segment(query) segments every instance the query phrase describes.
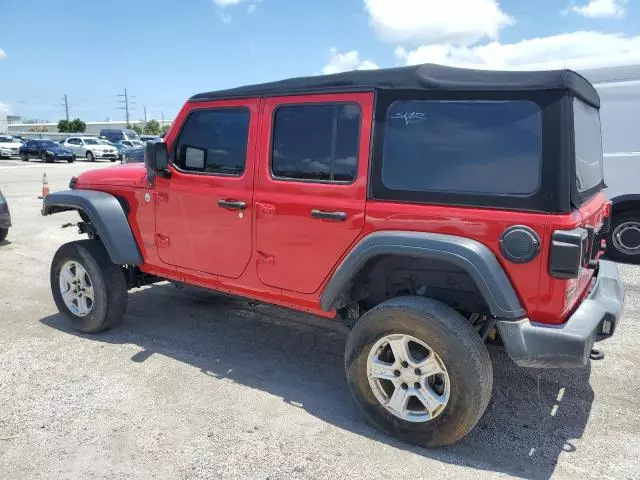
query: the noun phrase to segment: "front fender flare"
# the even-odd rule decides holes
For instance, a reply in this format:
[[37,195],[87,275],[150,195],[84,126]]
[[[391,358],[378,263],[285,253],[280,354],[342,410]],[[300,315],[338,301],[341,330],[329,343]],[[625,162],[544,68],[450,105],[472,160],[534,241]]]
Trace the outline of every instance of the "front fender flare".
[[399,231],[386,231],[370,234],[361,240],[341,263],[321,294],[320,303],[323,310],[328,311],[332,309],[342,290],[363,267],[369,259],[381,255],[398,255],[447,261],[467,271],[474,281],[485,300],[493,316],[505,319],[515,319],[524,317],[526,313],[502,267],[493,253],[484,245],[477,241],[462,237],[441,234]]
[[139,265],[143,264],[143,259],[130,227],[122,206],[116,197],[104,192],[85,190],[70,190],[52,193],[46,196],[43,202],[42,212],[44,216],[70,210],[81,210],[88,216],[98,235],[102,241],[113,263],[120,265]]

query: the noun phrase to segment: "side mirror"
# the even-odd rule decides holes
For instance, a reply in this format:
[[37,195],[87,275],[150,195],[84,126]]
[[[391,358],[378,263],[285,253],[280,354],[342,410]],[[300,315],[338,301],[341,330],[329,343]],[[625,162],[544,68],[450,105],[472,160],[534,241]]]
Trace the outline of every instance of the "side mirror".
[[149,181],[152,185],[155,177],[157,175],[167,178],[171,175],[168,169],[168,158],[166,144],[163,142],[147,142],[145,146],[144,161],[147,171]]

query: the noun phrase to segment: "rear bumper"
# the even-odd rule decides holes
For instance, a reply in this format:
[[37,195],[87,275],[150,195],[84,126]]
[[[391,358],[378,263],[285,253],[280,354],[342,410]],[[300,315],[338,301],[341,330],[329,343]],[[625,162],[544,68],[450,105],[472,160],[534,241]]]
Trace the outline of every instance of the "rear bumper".
[[595,283],[588,295],[571,317],[563,325],[550,325],[533,322],[528,319],[513,321],[504,320],[497,322],[498,329],[509,355],[518,366],[543,368],[556,367],[564,368],[586,366],[594,342],[613,336],[622,312],[624,299],[624,287],[619,275],[616,263],[600,260]]

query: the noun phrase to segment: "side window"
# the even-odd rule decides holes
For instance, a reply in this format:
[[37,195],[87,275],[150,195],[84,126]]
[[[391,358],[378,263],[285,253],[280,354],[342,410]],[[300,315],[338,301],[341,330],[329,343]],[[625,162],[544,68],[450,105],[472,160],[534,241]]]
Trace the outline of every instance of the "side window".
[[231,108],[204,110],[194,110],[186,120],[176,145],[174,164],[180,169],[188,171],[215,174],[234,175],[239,176],[243,174],[245,168],[250,118],[250,111],[246,108]]
[[333,182],[352,182],[356,179],[358,146],[361,112],[358,104],[305,104],[279,107],[274,116],[273,134],[271,158],[271,170],[274,177],[282,179]]
[[396,101],[388,107],[384,135],[382,165],[382,183],[387,189],[399,191],[486,194],[530,195],[538,190],[541,166],[541,109],[534,103],[526,101]]

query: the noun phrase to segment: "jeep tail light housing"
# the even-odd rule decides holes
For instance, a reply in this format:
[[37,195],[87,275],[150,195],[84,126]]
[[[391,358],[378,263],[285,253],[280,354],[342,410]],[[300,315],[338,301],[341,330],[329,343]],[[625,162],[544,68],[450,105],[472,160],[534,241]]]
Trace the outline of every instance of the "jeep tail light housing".
[[556,278],[567,279],[577,278],[582,267],[585,266],[585,260],[589,261],[590,256],[587,250],[589,248],[589,231],[583,228],[576,228],[572,230],[557,230],[553,232],[549,265],[549,274]]

